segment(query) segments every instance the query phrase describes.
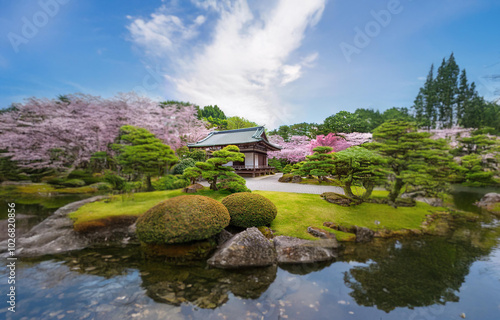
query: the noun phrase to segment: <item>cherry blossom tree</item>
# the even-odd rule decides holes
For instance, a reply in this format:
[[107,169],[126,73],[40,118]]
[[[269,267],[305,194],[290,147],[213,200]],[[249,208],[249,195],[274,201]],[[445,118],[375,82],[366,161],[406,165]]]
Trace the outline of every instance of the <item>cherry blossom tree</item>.
[[127,124],[145,128],[152,132],[166,144],[175,149],[190,142],[194,142],[209,134],[204,123],[197,119],[195,106],[173,105],[159,106],[158,102],[132,93],[118,95],[109,99],[81,94],[67,95],[62,99],[30,98],[25,103],[17,105],[12,110],[0,114],[0,150],[8,150],[3,155],[12,157],[20,166],[34,168],[53,168],[76,167],[84,165],[88,162],[92,154],[98,151],[110,151],[109,146],[118,135],[120,127]]
[[336,152],[344,150],[352,145],[342,136],[334,133],[330,133],[327,135],[317,135],[315,139],[310,141],[309,150],[309,154],[313,154],[313,149],[317,147],[327,146],[333,148],[332,152]]
[[310,154],[309,147],[311,140],[306,136],[294,136],[290,137],[290,141],[286,142],[281,136],[277,135],[269,135],[269,141],[282,147],[281,151],[273,151],[268,153],[268,156],[271,158],[275,157],[277,159],[284,159],[292,163],[303,161],[307,158],[305,157]]

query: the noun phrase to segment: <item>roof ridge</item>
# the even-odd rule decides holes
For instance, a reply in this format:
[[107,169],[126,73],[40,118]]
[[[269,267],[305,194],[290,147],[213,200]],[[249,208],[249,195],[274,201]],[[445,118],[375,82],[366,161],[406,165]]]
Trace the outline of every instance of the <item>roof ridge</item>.
[[264,126],[256,126],[258,127],[243,128],[227,130],[217,131],[213,131],[214,134],[225,133],[235,132],[239,132],[255,130],[262,128],[264,128]]

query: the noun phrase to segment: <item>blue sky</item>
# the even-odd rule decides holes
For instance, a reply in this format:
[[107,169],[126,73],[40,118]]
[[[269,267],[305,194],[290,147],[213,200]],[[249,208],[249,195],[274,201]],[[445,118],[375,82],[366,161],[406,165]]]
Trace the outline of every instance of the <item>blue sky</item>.
[[19,1],[0,0],[0,108],[32,96],[53,98],[60,94],[80,92],[107,97],[134,90],[156,99],[190,101],[200,105],[217,104],[228,115],[240,115],[269,127],[300,122],[321,122],[324,118],[341,110],[353,111],[359,107],[383,110],[392,107],[410,107],[432,63],[437,65],[453,51],[460,67],[466,69],[470,81],[475,81],[480,94],[491,100],[499,97],[500,84],[487,77],[500,72],[500,1],[430,0],[358,0],[354,1],[300,0],[175,0],[169,1],[145,0],[61,0]]

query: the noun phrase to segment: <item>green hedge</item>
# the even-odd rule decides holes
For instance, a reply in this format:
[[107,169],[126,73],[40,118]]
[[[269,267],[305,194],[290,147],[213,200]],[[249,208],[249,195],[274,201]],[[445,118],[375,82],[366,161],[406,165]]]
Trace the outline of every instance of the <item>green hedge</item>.
[[198,240],[206,239],[220,232],[229,224],[230,218],[228,211],[224,205],[217,201],[206,196],[192,195],[184,195],[165,200],[152,208],[138,218],[136,232],[138,237],[143,243],[150,244],[164,244],[183,243]]
[[190,184],[189,180],[186,179],[182,177],[172,175],[169,175],[162,177],[156,181],[152,181],[153,188],[158,191],[168,190],[172,190],[186,187]]
[[249,228],[250,227],[257,227],[269,225],[275,218],[277,214],[277,208],[270,200],[261,195],[244,192],[232,194],[226,197],[222,200],[222,204],[227,208],[231,218],[230,224],[234,226]]

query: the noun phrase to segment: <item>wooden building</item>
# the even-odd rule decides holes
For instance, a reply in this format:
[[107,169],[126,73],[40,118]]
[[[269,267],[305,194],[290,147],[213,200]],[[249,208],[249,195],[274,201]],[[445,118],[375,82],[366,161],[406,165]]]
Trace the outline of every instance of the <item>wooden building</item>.
[[214,151],[219,150],[229,145],[235,145],[239,147],[240,151],[245,154],[245,161],[241,162],[227,163],[232,166],[237,174],[242,175],[260,176],[262,174],[269,174],[274,173],[275,168],[268,165],[268,159],[267,152],[281,150],[280,146],[270,143],[268,140],[263,126],[258,127],[212,132],[205,138],[195,143],[188,144],[189,149],[198,148],[205,149],[209,154]]

